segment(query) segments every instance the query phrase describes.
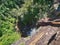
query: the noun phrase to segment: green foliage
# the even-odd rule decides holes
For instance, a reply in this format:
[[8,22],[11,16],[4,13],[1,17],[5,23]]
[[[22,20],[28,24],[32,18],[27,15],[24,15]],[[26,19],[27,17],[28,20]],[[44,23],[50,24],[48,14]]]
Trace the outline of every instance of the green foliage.
[[20,35],[15,32],[14,26],[15,24],[14,25],[15,19],[16,18],[10,17],[10,14],[8,18],[7,16],[4,20],[2,16],[2,19],[0,21],[1,21],[0,24],[0,39],[1,45],[11,45],[11,43],[12,43],[21,37],[20,36]]
[[0,29],[0,38],[2,35],[2,31]]
[[[2,45],[11,45],[11,43],[12,43],[18,39],[19,39],[19,35],[15,32],[14,32],[10,34],[8,34],[8,33],[4,35],[0,38],[0,41]],[[12,34],[12,35],[11,36],[11,34]]]
[[[15,2],[18,0],[1,0],[0,3],[0,45],[11,45],[12,43],[20,38],[20,35],[19,34],[15,32],[15,23],[16,17],[15,19],[13,13],[10,13],[12,9],[13,10],[15,7],[17,10],[18,4],[17,3],[19,2]],[[21,5],[21,4],[20,3],[20,5]],[[20,7],[20,6],[19,5],[19,7]]]
[[[38,19],[46,16],[48,11],[49,11],[51,6],[53,2],[52,0],[46,0],[48,1],[44,0],[25,0],[25,4],[23,4],[21,8],[18,9],[20,10],[15,10],[19,13],[16,14],[19,15],[23,24],[26,25],[30,23],[33,23],[37,21]],[[19,11],[20,12],[18,12],[18,11]],[[45,16],[45,14],[46,14],[46,15]]]
[[[40,18],[44,17],[44,14],[47,13],[50,8],[51,4],[52,4],[52,0],[0,0],[0,45],[11,45],[11,43],[12,43],[17,40],[18,40],[20,36],[18,36],[20,35],[15,32],[15,21],[16,21],[19,16],[21,18],[19,20],[23,23],[23,27],[24,26],[28,24],[33,24]],[[23,45],[23,44],[22,43],[22,45]]]

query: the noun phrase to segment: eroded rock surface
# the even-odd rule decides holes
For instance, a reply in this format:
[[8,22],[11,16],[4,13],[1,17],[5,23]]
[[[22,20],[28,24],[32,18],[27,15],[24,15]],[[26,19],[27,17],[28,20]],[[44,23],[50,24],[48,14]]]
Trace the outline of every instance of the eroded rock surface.
[[55,39],[48,45],[60,45],[60,28],[59,28],[55,37]]
[[35,35],[30,38],[32,39],[29,39],[26,43],[26,45],[60,45],[60,28],[55,26],[42,26],[42,27],[37,30],[39,30]]

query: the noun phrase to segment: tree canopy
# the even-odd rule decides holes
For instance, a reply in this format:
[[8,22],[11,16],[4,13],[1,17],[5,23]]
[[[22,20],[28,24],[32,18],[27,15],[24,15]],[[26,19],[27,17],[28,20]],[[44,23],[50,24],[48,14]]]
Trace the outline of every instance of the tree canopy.
[[51,6],[53,3],[53,1],[51,0],[0,0],[0,45],[11,45],[11,43],[12,43],[20,38],[20,34],[17,33],[15,29],[15,25],[17,20],[18,20],[18,16],[19,17],[21,18],[19,20],[23,23],[23,27],[24,26],[28,24],[32,24],[38,20],[40,18],[47,16],[46,14],[48,11],[49,9],[50,11]]

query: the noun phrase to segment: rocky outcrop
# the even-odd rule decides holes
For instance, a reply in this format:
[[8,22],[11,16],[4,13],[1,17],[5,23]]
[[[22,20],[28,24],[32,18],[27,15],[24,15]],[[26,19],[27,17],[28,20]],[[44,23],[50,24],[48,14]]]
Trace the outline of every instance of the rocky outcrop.
[[27,41],[26,40],[26,44],[24,45],[60,45],[59,41],[60,43],[60,28],[59,27],[53,26],[47,25],[49,26],[42,26],[37,30],[40,30]]

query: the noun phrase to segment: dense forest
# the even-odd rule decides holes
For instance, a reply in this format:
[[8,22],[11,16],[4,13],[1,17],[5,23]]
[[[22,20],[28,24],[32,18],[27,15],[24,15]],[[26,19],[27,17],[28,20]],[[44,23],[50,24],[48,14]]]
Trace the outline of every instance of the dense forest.
[[[32,25],[36,24],[37,21],[43,17],[45,17],[49,15],[47,14],[49,11],[52,11],[53,8],[51,7],[53,3],[53,0],[0,0],[0,45],[11,45],[14,42],[18,40],[21,38],[21,36],[23,34],[23,31],[22,30],[24,30],[24,29],[28,31],[29,29],[25,29],[24,27],[27,26],[27,28],[30,27]],[[20,29],[16,29],[16,25],[17,25],[17,23],[19,23],[18,26],[20,26],[21,29],[21,32],[19,32],[20,31]],[[25,35],[26,33],[24,33]],[[28,25],[28,26],[27,25]],[[18,27],[17,28],[18,28]],[[26,31],[25,32],[26,32]]]

